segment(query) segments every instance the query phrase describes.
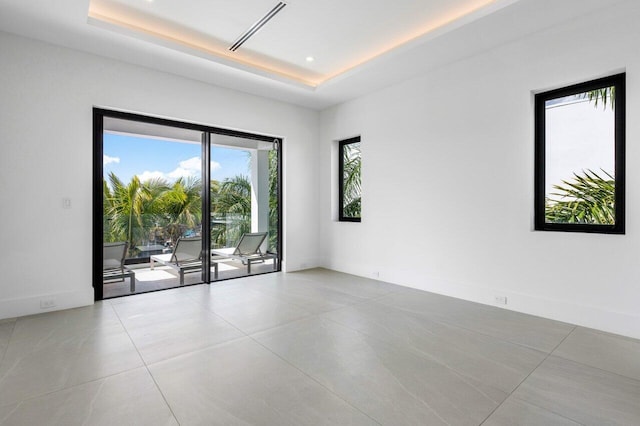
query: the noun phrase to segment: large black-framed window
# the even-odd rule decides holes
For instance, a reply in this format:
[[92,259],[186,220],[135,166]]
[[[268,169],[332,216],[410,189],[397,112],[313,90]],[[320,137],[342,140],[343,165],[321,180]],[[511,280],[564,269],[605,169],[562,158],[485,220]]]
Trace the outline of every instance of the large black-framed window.
[[542,93],[535,95],[535,230],[619,234],[624,234],[625,230],[625,74],[622,73]]
[[356,222],[361,222],[361,166],[362,162],[361,157],[361,141],[360,136],[339,141],[338,164],[339,181],[338,202],[339,210],[338,215],[339,221]]
[[[216,140],[240,139],[253,142],[249,146],[260,146],[259,150],[268,150],[267,146],[274,147],[268,154],[255,154],[261,158],[262,167],[269,167],[268,184],[264,185],[268,192],[268,224],[259,225],[269,228],[269,237],[275,234],[277,238],[268,240],[267,253],[275,255],[273,271],[281,270],[283,255],[283,221],[282,194],[283,140],[276,137],[243,132],[204,125],[93,107],[93,208],[92,277],[95,300],[103,300],[103,265],[104,203],[103,197],[104,191],[104,141],[105,123],[114,119],[131,122],[143,129],[149,125],[165,126],[176,130],[181,135],[180,129],[187,130],[191,133],[201,134],[201,139],[196,142],[201,148],[202,189],[200,194],[202,218],[212,217],[211,196],[211,179],[210,168],[212,164],[212,150]],[[203,253],[209,253],[210,248],[214,248],[212,238],[211,227],[212,223],[208,220],[202,220],[201,229]],[[209,283],[214,280],[210,268],[210,255],[203,256],[202,282]],[[148,257],[139,259],[127,259],[127,263],[142,263],[150,261]]]

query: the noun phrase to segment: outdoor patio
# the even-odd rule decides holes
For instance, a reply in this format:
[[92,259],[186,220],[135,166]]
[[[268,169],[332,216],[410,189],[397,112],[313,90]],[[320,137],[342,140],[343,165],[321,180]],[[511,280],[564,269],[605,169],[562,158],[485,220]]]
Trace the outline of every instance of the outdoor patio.
[[[105,283],[103,287],[103,294],[105,299],[114,297],[130,295],[171,288],[179,287],[179,280],[177,272],[168,266],[156,264],[151,271],[149,263],[137,265],[129,265],[129,267],[135,274],[135,292],[131,294],[129,278],[123,281],[109,282]],[[218,261],[218,281],[233,278],[247,276],[247,266],[242,264],[242,262],[232,259],[223,259]],[[253,263],[251,266],[251,275],[273,272],[274,265],[272,259],[268,259],[263,263]],[[184,278],[185,286],[202,283],[200,270],[196,272],[187,273]],[[212,278],[214,272],[212,267],[211,272]]]

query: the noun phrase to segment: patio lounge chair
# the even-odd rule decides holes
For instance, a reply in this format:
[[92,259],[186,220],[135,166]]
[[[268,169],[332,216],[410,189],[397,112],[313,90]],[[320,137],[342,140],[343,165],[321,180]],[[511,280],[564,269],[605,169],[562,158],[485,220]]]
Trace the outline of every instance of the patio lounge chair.
[[[184,273],[202,271],[202,241],[201,237],[191,237],[189,238],[179,238],[175,246],[173,253],[154,255],[150,256],[150,269],[153,270],[155,261],[170,267],[178,272],[180,280],[180,286],[184,285]],[[217,263],[213,262],[216,280],[218,272]]]
[[227,258],[236,259],[247,265],[247,273],[251,274],[251,264],[254,263],[263,262],[267,259],[273,259],[274,270],[277,270],[277,255],[270,253],[262,253],[260,248],[267,235],[266,231],[256,233],[246,233],[242,235],[236,247],[232,247],[216,249],[211,250],[212,255]]
[[124,264],[128,243],[126,242],[113,242],[111,243],[103,243],[103,284],[122,281],[128,277],[130,280],[130,291],[135,293],[135,273],[127,268]]

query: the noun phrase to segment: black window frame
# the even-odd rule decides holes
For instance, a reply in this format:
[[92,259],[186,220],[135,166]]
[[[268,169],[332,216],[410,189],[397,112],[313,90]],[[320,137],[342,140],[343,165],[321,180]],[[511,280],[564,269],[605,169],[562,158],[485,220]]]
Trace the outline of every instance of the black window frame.
[[351,138],[338,141],[338,180],[339,184],[338,199],[338,220],[342,222],[361,222],[361,217],[352,217],[344,215],[344,146],[361,142],[361,136],[357,136]]
[[[535,230],[544,231],[552,231],[613,234],[625,234],[625,98],[626,94],[625,87],[626,73],[621,73],[541,93],[535,94],[535,210],[534,214]],[[547,223],[545,215],[545,194],[546,130],[546,118],[545,103],[550,100],[573,95],[615,85],[614,136],[614,146],[615,206],[615,224]]]

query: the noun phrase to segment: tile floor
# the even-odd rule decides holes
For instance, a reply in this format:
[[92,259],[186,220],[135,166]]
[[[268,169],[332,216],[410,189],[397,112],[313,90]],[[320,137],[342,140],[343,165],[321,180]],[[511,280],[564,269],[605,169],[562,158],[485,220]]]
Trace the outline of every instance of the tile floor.
[[0,425],[419,425],[640,425],[640,341],[331,271],[318,269],[297,273],[260,275],[209,286],[201,285],[115,299],[89,307],[0,321]]

